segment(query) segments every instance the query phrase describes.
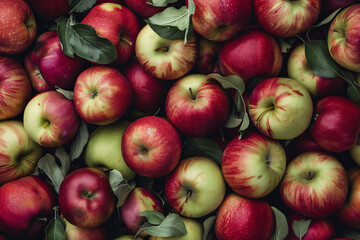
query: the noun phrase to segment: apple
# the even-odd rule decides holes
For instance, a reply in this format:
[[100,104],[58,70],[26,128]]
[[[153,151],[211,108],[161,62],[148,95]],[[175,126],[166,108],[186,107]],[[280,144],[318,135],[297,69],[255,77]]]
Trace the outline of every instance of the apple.
[[105,172],[95,168],[83,167],[85,168],[79,168],[67,174],[61,184],[59,190],[59,198],[58,198],[60,210],[64,218],[73,225],[83,228],[89,228],[98,227],[107,221],[112,214],[115,208],[115,198],[111,189],[108,177]]
[[116,68],[104,66],[92,66],[80,73],[76,80],[73,92],[73,100],[76,111],[78,114],[84,121],[92,124],[103,125],[109,124],[114,122],[122,117],[128,109],[132,100],[132,96],[131,87],[128,80]]
[[310,131],[311,136],[320,147],[328,151],[335,152],[341,152],[349,149],[356,144],[360,131],[360,106],[349,99],[341,96],[328,96],[317,101],[315,109],[315,121],[312,125]]
[[0,17],[1,15],[0,22],[0,55],[7,54],[18,54],[22,53],[29,48],[34,41],[36,37],[37,31],[37,24],[33,13],[31,9],[28,4],[24,1],[14,0],[0,0]]
[[349,149],[349,152],[351,157],[355,163],[359,166],[360,166],[360,136],[357,142],[354,146]]
[[228,185],[233,191],[242,196],[252,198],[260,198],[265,196],[272,192],[279,184],[285,172],[286,166],[286,155],[284,149],[280,143],[276,140],[271,139],[255,131],[251,131],[246,133],[244,137],[240,139],[236,137],[229,142],[223,153],[221,164],[223,175]]
[[29,74],[32,85],[37,92],[41,92],[51,90],[55,90],[55,87],[59,87],[66,90],[73,90],[74,85],[76,78],[84,68],[84,60],[79,57],[70,58],[64,54],[56,31],[49,31],[41,34],[36,39],[33,49],[27,53],[24,61],[26,69]]
[[360,28],[360,3],[349,6],[342,10],[332,21],[328,31],[328,35],[327,39],[329,51],[334,60],[340,65],[345,68],[351,71],[356,72],[360,72],[360,46],[359,42],[360,34],[359,30]]
[[171,87],[166,97],[165,108],[166,114],[172,124],[181,132],[187,135],[194,136],[206,136],[215,132],[225,123],[229,110],[229,101],[225,92],[221,85],[209,76],[198,74],[188,74],[175,82]]
[[310,124],[313,112],[313,103],[310,95],[306,88],[300,83],[290,78],[280,77],[269,78],[256,85],[251,94],[248,107],[251,120],[257,129],[265,135],[271,138],[282,140],[295,138],[304,132]]
[[18,239],[26,237],[35,239],[44,232],[45,228],[53,216],[53,208],[56,203],[56,195],[54,189],[44,180],[36,176],[27,176],[8,182],[0,187],[0,232],[6,233],[4,234]]
[[174,210],[183,216],[193,218],[197,218],[202,217],[216,210],[220,205],[224,198],[226,189],[226,184],[221,172],[221,168],[212,160],[208,158],[200,156],[186,158],[181,160],[176,168],[165,180],[165,194],[168,202]]
[[223,43],[212,41],[209,40],[203,37],[199,37],[199,53],[198,58],[195,65],[193,69],[194,72],[205,75],[213,73],[218,73],[218,64],[217,66],[218,57],[221,47]]
[[26,105],[23,116],[23,122],[26,133],[31,137],[31,139],[43,147],[57,147],[63,145],[71,140],[75,135],[80,125],[80,120],[73,105],[72,101],[67,99],[64,95],[56,91],[45,91],[47,92],[40,93],[34,96]]
[[319,152],[307,152],[299,155],[292,160],[288,165],[281,183],[280,191],[281,197],[286,206],[295,212],[307,217],[316,217],[320,218],[329,216],[339,210],[345,202],[348,190],[348,184],[346,172],[341,163],[334,156]]
[[300,0],[296,1],[288,0],[285,1],[281,0],[254,0],[254,12],[256,19],[257,23],[268,32],[273,35],[281,37],[291,37],[304,32],[312,26],[316,21],[320,13],[321,5],[321,0]]
[[126,180],[130,180],[134,178],[136,174],[128,167],[123,158],[121,149],[121,145],[123,134],[125,130],[130,124],[130,122],[125,120],[119,120],[119,121],[106,125],[97,127],[91,134],[88,141],[85,151],[84,159],[87,166],[90,167],[94,167],[102,169],[104,168],[109,169],[115,169],[119,171]]
[[154,15],[163,11],[166,7],[157,7],[152,5],[148,3],[150,1],[146,0],[125,0],[126,6],[142,18],[145,19],[149,18]]
[[112,240],[142,240],[144,239],[139,237],[135,238],[134,239],[134,235],[123,235],[119,237],[118,237]]
[[135,51],[136,57],[140,64],[155,78],[166,80],[173,80],[181,77],[191,71],[195,64],[198,54],[198,42],[194,33],[184,45],[184,39],[174,40],[169,40],[161,37],[151,29],[151,28],[147,23],[140,31],[136,39],[135,46]]
[[270,205],[267,201],[250,199],[243,197],[233,193],[229,193],[226,197],[218,210],[216,215],[215,230],[216,237],[220,240],[234,240],[232,239],[243,240],[248,239],[257,240],[270,239],[275,229],[275,219]]
[[154,116],[145,116],[134,121],[128,126],[123,134],[121,145],[121,149],[125,163],[138,175],[149,177],[161,177],[170,173],[176,166],[180,160],[181,152],[181,143],[179,135],[173,126],[166,120],[160,117]]
[[54,21],[57,18],[61,16],[67,16],[71,9],[70,5],[68,0],[25,0],[29,5],[34,12],[36,16],[37,17],[44,22],[50,23]]
[[242,78],[246,84],[251,78],[258,77],[265,77],[276,76],[280,73],[283,61],[283,56],[279,46],[275,39],[270,35],[259,29],[250,29],[243,32],[236,37],[224,43],[224,44],[220,50],[219,57],[219,63],[220,71],[225,75],[237,75]]
[[112,42],[116,49],[117,53],[117,60],[112,64],[119,65],[129,60],[134,53],[135,41],[140,29],[140,25],[139,21],[134,13],[126,7],[119,4],[113,3],[103,3],[93,7],[81,22],[81,23],[90,25],[95,29],[97,34],[101,37],[106,38]]
[[97,227],[89,228],[82,228],[74,225],[69,222],[64,218],[62,219],[65,223],[65,234],[66,240],[84,240],[82,239],[91,240],[105,240],[109,239],[108,236],[107,230],[104,224]]
[[193,26],[195,31],[204,37],[210,40],[215,41],[226,41],[230,39],[240,33],[249,22],[252,15],[252,0],[215,0],[211,1],[203,0],[194,0],[195,8],[196,10],[192,17]]
[[359,0],[328,0],[324,1],[321,7],[320,15],[318,19],[319,20],[325,19],[328,16],[335,11],[341,8],[347,7],[354,4],[359,3]]
[[22,113],[27,103],[30,99],[31,95],[31,85],[27,73],[24,68],[17,60],[7,57],[0,56],[0,116],[0,120],[4,120],[12,118],[17,116]]

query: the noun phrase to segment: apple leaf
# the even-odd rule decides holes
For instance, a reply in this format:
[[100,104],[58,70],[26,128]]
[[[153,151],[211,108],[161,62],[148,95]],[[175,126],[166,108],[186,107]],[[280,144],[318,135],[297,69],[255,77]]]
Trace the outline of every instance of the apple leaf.
[[46,153],[38,162],[38,168],[44,172],[49,178],[54,186],[55,189],[58,194],[60,186],[63,180],[65,175],[63,175],[62,171],[56,162],[55,157],[48,153]]
[[66,175],[70,167],[70,165],[71,163],[69,154],[68,154],[63,146],[59,146],[61,147],[57,147],[55,151],[55,155],[59,160],[61,163],[61,164],[60,168],[64,176]]
[[77,12],[78,13],[84,12],[92,8],[96,2],[98,0],[68,0],[69,3],[71,8],[72,8],[69,13]]
[[216,218],[216,216],[211,216],[204,220],[203,225],[204,230],[202,240],[206,240],[212,227],[215,222]]
[[357,81],[356,82],[355,74],[352,72],[347,70],[341,69],[340,70],[340,75],[349,85],[348,84],[347,94],[348,98],[357,103],[360,104],[360,87]]
[[164,7],[168,5],[169,4],[177,2],[177,0],[151,0],[147,1],[147,3],[153,6],[158,7]]
[[117,208],[120,208],[124,203],[126,199],[129,194],[135,187],[135,182],[131,180],[130,184],[126,179],[125,180],[119,170],[114,169],[110,171],[109,172],[109,182],[114,194],[118,199],[117,206]]
[[196,156],[201,156],[206,157],[214,161],[220,165],[221,165],[222,153],[222,152],[219,146],[215,141],[208,137],[192,137],[188,136],[186,139],[185,143],[182,150],[182,158],[186,158]]
[[162,223],[165,219],[165,216],[161,213],[157,211],[144,211],[138,214],[138,215],[146,218],[147,222],[153,225],[158,225]]
[[57,31],[58,35],[62,50],[65,55],[69,57],[74,58],[74,52],[69,42],[67,41],[70,29],[71,29],[70,26],[71,21],[70,18],[60,17],[55,20],[55,21],[57,25]]
[[72,139],[70,150],[70,160],[72,161],[78,158],[81,154],[88,141],[89,137],[89,130],[88,132],[87,124],[83,121],[82,121],[78,130],[77,134],[73,140]]
[[64,226],[59,218],[55,218],[50,221],[45,230],[46,238],[48,240],[64,240],[66,239],[65,234],[65,230]]
[[303,219],[299,220],[294,220],[293,225],[292,223],[292,228],[296,236],[300,239],[302,239],[302,237],[306,235],[307,232],[309,227],[312,220],[313,219]]
[[272,206],[271,208],[274,214],[276,223],[275,231],[271,239],[272,240],[283,240],[287,237],[289,229],[288,230],[288,225],[286,217],[281,211],[276,208]]
[[73,100],[73,91],[65,90],[57,86],[55,86],[55,90],[60,93],[64,96],[69,100]]

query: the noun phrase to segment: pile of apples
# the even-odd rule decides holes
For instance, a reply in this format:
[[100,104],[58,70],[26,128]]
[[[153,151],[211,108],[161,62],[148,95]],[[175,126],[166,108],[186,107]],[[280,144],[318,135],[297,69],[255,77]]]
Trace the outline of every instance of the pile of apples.
[[237,240],[296,239],[309,240],[332,239],[360,239],[360,0],[70,0],[0,0],[0,240],[24,239],[75,240],[136,239]]

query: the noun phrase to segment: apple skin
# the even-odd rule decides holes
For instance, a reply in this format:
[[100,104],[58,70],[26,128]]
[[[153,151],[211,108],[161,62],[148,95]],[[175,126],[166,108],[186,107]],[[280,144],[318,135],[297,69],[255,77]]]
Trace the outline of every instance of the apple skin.
[[68,0],[25,0],[29,5],[34,12],[37,18],[41,18],[39,20],[50,23],[54,21],[57,18],[61,16],[67,16],[71,9]]
[[140,29],[140,24],[138,19],[136,15],[130,10],[126,7],[115,3],[103,3],[93,7],[81,22],[81,23],[90,25],[95,29],[97,34],[101,37],[107,38],[109,40],[113,43],[116,49],[117,53],[117,60],[112,64],[119,65],[129,60],[134,53],[135,41]]
[[[42,234],[53,215],[53,208],[56,203],[56,195],[54,189],[44,180],[36,176],[25,176],[25,177],[8,182],[0,187],[0,199],[1,203],[0,208],[0,231],[7,235],[18,239],[24,237],[38,239],[37,237]],[[42,219],[48,219],[45,221]]]
[[102,225],[98,227],[88,228],[81,228],[72,224],[69,222],[64,218],[63,217],[63,221],[65,222],[65,234],[66,240],[84,240],[82,239],[91,240],[105,240],[109,239],[105,225]]
[[221,172],[221,168],[213,161],[205,157],[197,156],[195,157],[191,157],[181,160],[175,170],[166,178],[165,185],[165,192],[167,200],[172,208],[177,212],[183,216],[192,218],[196,218],[204,216],[216,210],[220,205],[224,198],[226,189],[226,184]]
[[348,191],[348,184],[346,172],[343,166],[337,159],[330,155],[319,152],[306,152],[299,155],[291,161],[288,165],[281,184],[280,191],[281,197],[286,206],[287,206],[295,212],[307,217],[318,217],[316,218],[326,217],[334,213],[340,209],[345,202]]
[[196,62],[198,54],[198,41],[194,33],[185,45],[183,39],[175,40],[169,40],[161,37],[151,29],[151,28],[147,23],[140,31],[136,39],[135,48],[136,57],[140,64],[155,78],[166,80],[173,80],[183,76],[192,70]]
[[349,152],[351,157],[355,163],[359,166],[360,166],[360,137],[357,142],[354,146],[349,149]]
[[250,199],[243,197],[233,193],[229,193],[226,197],[217,212],[216,216],[215,225],[214,225],[216,237],[220,240],[243,240],[247,239],[258,240],[270,239],[275,229],[275,219],[270,204],[266,201]]
[[31,139],[43,147],[57,147],[63,145],[71,140],[75,135],[80,125],[80,119],[77,114],[72,101],[67,99],[60,93],[56,91],[45,91],[47,92],[40,93],[34,96],[28,103],[25,108],[23,116],[23,122],[25,130]]
[[181,152],[181,141],[179,135],[173,126],[165,119],[155,116],[145,116],[147,117],[142,117],[132,122],[126,129],[123,135],[121,146],[121,150],[126,164],[138,175],[149,177],[161,177],[170,173],[176,166],[180,160]]
[[251,29],[242,33],[236,37],[224,43],[220,51],[219,58],[219,63],[220,71],[225,75],[237,75],[241,77],[246,84],[251,78],[258,77],[264,77],[277,76],[281,71],[283,60],[283,56],[278,44],[272,36],[259,29]]
[[125,130],[130,124],[130,122],[125,120],[121,120],[107,125],[97,127],[91,134],[86,147],[84,159],[87,166],[91,167],[111,169],[115,169],[119,171],[126,180],[130,180],[134,178],[136,174],[128,167],[123,158],[121,150],[121,145],[123,134]]
[[310,131],[311,136],[320,147],[331,152],[341,152],[349,149],[356,144],[360,131],[360,106],[349,99],[341,96],[328,96],[317,101],[315,109],[315,121],[312,125]]
[[287,66],[287,71],[289,77],[302,83],[306,88],[309,92],[313,98],[320,98],[331,95],[334,95],[344,87],[344,81],[341,77],[329,78],[321,77],[313,73],[306,59],[305,52],[305,44],[300,44],[293,49],[288,59]]
[[142,240],[144,239],[139,237],[135,238],[134,239],[134,235],[125,235],[118,237],[112,240]]
[[193,69],[194,72],[205,75],[213,73],[218,73],[219,70],[217,65],[218,57],[221,48],[223,44],[219,42],[211,41],[203,37],[199,37],[199,53],[198,58],[195,65]]
[[93,66],[80,73],[76,80],[73,92],[73,100],[76,111],[81,118],[86,122],[99,125],[104,125],[112,123],[118,120],[123,116],[130,106],[132,99],[131,85],[127,79],[116,68],[104,66]]
[[282,140],[295,138],[304,132],[310,124],[313,112],[313,103],[310,94],[302,84],[290,78],[278,77],[276,78],[269,78],[256,85],[251,94],[248,107],[251,120],[259,131],[270,138]]
[[89,228],[98,227],[107,221],[112,214],[115,208],[115,198],[111,189],[108,176],[102,171],[98,169],[84,167],[86,168],[79,168],[67,174],[61,184],[59,190],[59,198],[58,198],[60,210],[64,218],[72,224],[82,228]]
[[37,92],[41,92],[51,90],[55,90],[56,86],[66,90],[73,90],[74,85],[76,78],[83,70],[85,61],[81,58],[76,56],[73,58],[68,57],[63,53],[59,39],[56,31],[49,31],[43,33],[37,37],[33,49],[27,53],[24,61],[26,70],[29,74],[32,85]]
[[171,123],[181,132],[190,136],[207,136],[217,131],[226,121],[229,110],[229,101],[221,85],[208,76],[200,74],[188,74],[175,82],[171,87],[167,94],[165,105],[165,112]]
[[359,0],[325,0],[327,1],[323,1],[323,3],[321,7],[320,15],[318,19],[319,20],[325,19],[325,18],[338,9],[341,8],[347,7],[354,4],[359,3]]
[[283,147],[278,141],[271,139],[255,131],[249,132],[240,139],[236,137],[229,142],[224,151],[221,164],[223,175],[228,185],[233,191],[242,196],[252,198],[260,198],[265,196],[272,192],[279,184],[285,172],[286,166],[286,155]]
[[349,6],[342,10],[332,21],[328,31],[328,36],[327,40],[329,51],[334,60],[340,65],[345,68],[351,71],[356,72],[360,72],[360,23],[360,3]]
[[28,4],[24,1],[14,0],[0,0],[0,5],[2,6],[0,9],[0,55],[18,54],[22,53],[29,48],[34,41],[36,37],[37,31],[37,24],[33,13],[31,9]]
[[257,22],[268,32],[273,35],[281,37],[291,37],[304,32],[313,25],[316,21],[320,13],[321,4],[321,0],[307,0],[295,1],[287,0],[289,1],[275,0],[254,0],[254,12]]
[[4,120],[12,118],[17,116],[22,113],[27,103],[30,99],[31,95],[31,85],[27,73],[22,65],[18,61],[13,59],[9,57],[4,57],[0,56],[0,120]]
[[131,10],[142,18],[145,19],[149,18],[154,15],[164,10],[167,7],[159,7],[153,6],[147,3],[149,1],[147,0],[125,0],[126,6]]
[[204,0],[194,0],[195,8],[196,10],[192,17],[193,26],[195,31],[204,37],[212,41],[220,41],[218,42],[226,41],[237,35],[249,22],[252,15],[252,0],[226,0],[214,0],[210,1]]

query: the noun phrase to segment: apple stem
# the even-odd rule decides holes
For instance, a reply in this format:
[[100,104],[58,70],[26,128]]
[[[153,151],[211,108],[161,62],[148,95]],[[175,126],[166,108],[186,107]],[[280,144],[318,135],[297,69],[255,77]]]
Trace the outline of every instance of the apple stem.
[[91,92],[91,98],[94,99],[98,96],[96,95],[98,95],[96,90],[95,90]]
[[313,177],[313,175],[311,171],[308,171],[305,177],[306,177],[307,180],[311,180]]
[[195,97],[192,91],[192,89],[190,86],[189,89],[192,100],[196,100],[196,95]]
[[47,222],[49,220],[45,217],[41,218],[36,218],[37,220]]
[[132,44],[133,46],[133,42],[132,42],[125,38],[121,38],[121,40],[125,42],[131,46]]
[[189,198],[192,194],[192,190],[189,190],[187,193],[187,194],[186,198],[185,203],[187,203]]
[[50,122],[48,121],[47,120],[44,126],[44,128],[47,128],[49,126]]

